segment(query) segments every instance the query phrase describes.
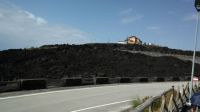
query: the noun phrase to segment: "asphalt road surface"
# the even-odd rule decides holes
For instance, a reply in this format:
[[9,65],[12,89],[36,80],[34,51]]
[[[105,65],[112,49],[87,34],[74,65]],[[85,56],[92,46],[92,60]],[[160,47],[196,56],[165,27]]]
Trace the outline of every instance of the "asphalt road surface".
[[164,82],[162,83],[136,83],[132,84],[114,85],[104,85],[97,87],[81,88],[75,89],[61,90],[44,92],[27,94],[14,96],[0,97],[0,111],[3,112],[115,112],[120,109],[124,108],[132,104],[129,103],[134,99],[137,99],[138,97],[142,98],[146,96],[154,96],[172,87],[172,85],[176,86],[182,86],[182,84],[186,84],[188,82]]

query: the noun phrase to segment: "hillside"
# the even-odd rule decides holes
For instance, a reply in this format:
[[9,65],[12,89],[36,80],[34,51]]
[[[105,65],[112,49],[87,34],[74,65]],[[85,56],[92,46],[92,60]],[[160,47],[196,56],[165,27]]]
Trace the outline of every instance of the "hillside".
[[[147,77],[160,76],[183,76],[188,75],[191,71],[191,61],[181,60],[175,57],[171,56],[163,56],[155,57],[139,53],[133,53],[121,51],[122,50],[136,51],[140,51],[157,52],[167,54],[174,54],[190,56],[192,55],[192,51],[187,51],[172,49],[165,47],[134,45],[107,44],[106,44],[87,44],[83,45],[51,45],[41,46],[40,48],[24,49],[13,49],[2,51],[0,53],[0,72],[1,80],[11,80],[25,78],[46,78],[59,79],[65,77],[76,77],[80,76],[84,77],[89,76],[98,76],[117,77],[122,76],[139,77],[143,76]],[[196,69],[196,74],[200,74],[200,70]],[[200,68],[200,65],[196,63],[196,68]],[[196,55],[200,56],[199,51]]]

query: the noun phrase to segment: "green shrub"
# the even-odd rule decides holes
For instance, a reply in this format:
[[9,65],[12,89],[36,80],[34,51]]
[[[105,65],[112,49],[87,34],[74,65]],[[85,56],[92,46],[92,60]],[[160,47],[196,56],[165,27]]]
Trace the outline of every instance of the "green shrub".
[[133,107],[135,108],[141,104],[142,102],[140,98],[138,98],[134,100],[133,100],[132,104],[133,102]]
[[142,99],[141,99],[138,97],[137,99],[133,100],[133,107],[135,108],[141,104],[143,103],[150,98],[152,98],[150,96],[146,96]]

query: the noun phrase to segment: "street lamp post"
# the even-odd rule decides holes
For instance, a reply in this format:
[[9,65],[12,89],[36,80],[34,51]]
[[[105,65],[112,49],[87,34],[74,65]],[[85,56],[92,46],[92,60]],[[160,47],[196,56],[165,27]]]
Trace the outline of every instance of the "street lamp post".
[[[190,89],[190,94],[189,98],[191,99],[192,95],[193,79],[194,73],[195,64],[196,50],[197,44],[198,30],[199,22],[199,18],[200,12],[199,14],[200,10],[200,0],[195,0],[195,7],[197,11],[197,21],[195,33],[194,42],[194,49],[193,53],[192,68],[191,76]],[[191,104],[191,101],[190,102]]]
[[195,0],[195,7],[198,13],[200,10],[200,0]]

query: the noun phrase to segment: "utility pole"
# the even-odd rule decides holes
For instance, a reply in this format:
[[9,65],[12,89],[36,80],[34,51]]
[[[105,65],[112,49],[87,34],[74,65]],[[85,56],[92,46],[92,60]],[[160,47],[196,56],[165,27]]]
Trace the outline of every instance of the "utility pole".
[[[194,43],[194,49],[193,53],[192,68],[191,76],[190,89],[190,94],[189,98],[191,99],[192,95],[193,81],[194,74],[195,62],[196,52],[197,42],[198,32],[199,22],[200,8],[200,0],[195,0],[195,5],[194,5],[197,11],[197,20],[195,32]],[[190,103],[191,103],[191,102],[189,99]]]

